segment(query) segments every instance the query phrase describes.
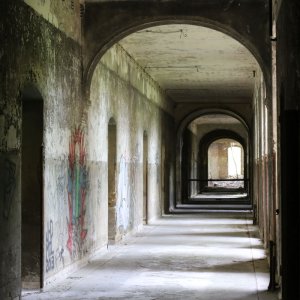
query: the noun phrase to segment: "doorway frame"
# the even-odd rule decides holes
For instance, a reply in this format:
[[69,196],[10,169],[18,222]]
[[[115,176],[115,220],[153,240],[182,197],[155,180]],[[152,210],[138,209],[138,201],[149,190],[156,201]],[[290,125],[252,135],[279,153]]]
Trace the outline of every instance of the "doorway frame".
[[[22,216],[23,209],[22,200],[22,176],[23,155],[22,146],[23,137],[22,126],[24,118],[23,113],[23,108],[24,102],[29,101],[36,101],[42,103],[42,143],[40,146],[41,163],[40,167],[41,183],[40,199],[41,203],[40,212],[40,245],[39,249],[40,255],[40,273],[39,288],[42,289],[45,285],[45,246],[45,240],[44,242],[45,234],[45,199],[44,195],[45,179],[45,150],[44,146],[45,142],[45,98],[40,91],[34,84],[30,83],[26,83],[23,88],[21,93],[20,100],[21,122],[21,137],[20,160],[20,167],[19,167],[21,182],[20,190],[21,216],[21,260],[22,258],[22,229],[23,225]],[[23,285],[22,276],[22,261],[21,264],[21,290]]]

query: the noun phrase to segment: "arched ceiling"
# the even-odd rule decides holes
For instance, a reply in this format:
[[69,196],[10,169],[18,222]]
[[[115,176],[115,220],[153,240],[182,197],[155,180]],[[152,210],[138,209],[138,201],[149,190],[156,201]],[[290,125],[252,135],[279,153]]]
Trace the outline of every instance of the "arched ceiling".
[[242,45],[232,38],[220,32],[207,28],[193,25],[179,24],[172,25],[162,25],[149,28],[134,33],[121,40],[119,43],[133,58],[166,92],[173,101],[177,103],[186,102],[204,102],[211,101],[226,102],[238,99],[247,103],[251,102],[254,86],[254,77],[258,70],[259,66],[252,54]]
[[206,115],[199,117],[192,121],[193,124],[201,125],[210,124],[216,124],[216,125],[221,123],[222,124],[242,124],[239,120],[231,116],[223,114],[208,114],[210,115]]

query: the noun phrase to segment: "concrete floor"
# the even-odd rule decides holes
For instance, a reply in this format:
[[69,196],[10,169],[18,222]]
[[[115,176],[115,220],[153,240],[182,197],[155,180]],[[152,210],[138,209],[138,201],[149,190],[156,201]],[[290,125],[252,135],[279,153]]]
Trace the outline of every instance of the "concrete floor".
[[257,237],[257,228],[251,225],[250,215],[246,212],[216,212],[195,215],[174,215],[163,218],[150,225],[145,226],[143,231],[128,239],[119,245],[112,246],[96,257],[86,266],[58,284],[46,288],[42,291],[28,291],[23,294],[23,299],[81,299],[134,299],[157,300],[164,299],[181,300],[185,299],[226,300],[270,300],[277,299],[276,294],[267,293],[269,278],[267,264],[261,242]]
[[221,193],[200,193],[202,194],[198,194],[191,197],[190,200],[208,199],[232,199],[245,198],[249,195],[246,193],[227,193],[229,194]]

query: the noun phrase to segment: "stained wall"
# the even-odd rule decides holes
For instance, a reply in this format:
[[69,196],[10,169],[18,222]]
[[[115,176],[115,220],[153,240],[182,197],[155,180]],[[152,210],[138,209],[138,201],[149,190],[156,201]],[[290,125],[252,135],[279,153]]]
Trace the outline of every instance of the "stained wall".
[[116,173],[115,178],[116,184],[115,196],[116,208],[115,212],[116,226],[116,241],[130,232],[138,229],[142,225],[143,217],[143,191],[144,187],[143,178],[143,136],[145,131],[148,137],[148,149],[146,149],[148,158],[147,169],[148,177],[147,192],[147,216],[148,222],[159,217],[164,209],[164,201],[163,197],[167,197],[167,193],[163,190],[164,180],[167,172],[166,161],[170,162],[172,157],[166,155],[166,151],[171,151],[170,136],[172,126],[171,107],[170,102],[159,87],[126,52],[120,45],[115,45],[103,56],[96,69],[92,80],[90,92],[90,102],[87,113],[88,117],[88,155],[93,165],[90,176],[93,196],[97,201],[98,209],[92,210],[102,216],[95,225],[102,229],[97,234],[97,240],[100,245],[107,243],[108,205],[107,176],[108,148],[108,124],[111,117],[116,121],[117,134]]
[[[68,252],[67,244],[60,231],[67,231],[68,205],[68,179],[70,144],[75,128],[81,125],[82,100],[81,95],[81,78],[80,47],[78,43],[50,24],[36,13],[32,8],[19,1],[6,1],[1,4],[2,48],[1,56],[0,113],[1,200],[1,221],[0,231],[1,241],[0,254],[1,268],[0,285],[0,299],[14,299],[20,295],[21,278],[21,158],[22,142],[21,138],[22,114],[22,94],[28,85],[34,86],[40,93],[44,103],[43,154],[44,207],[42,217],[44,222],[43,233],[44,250],[42,254],[44,269],[44,281],[53,273],[71,263],[73,259]],[[30,235],[22,237],[30,240]],[[54,245],[53,240],[57,241]]]
[[[3,41],[0,58],[1,69],[0,96],[0,226],[0,259],[1,263],[0,276],[0,299],[18,299],[21,292],[21,258],[22,250],[21,238],[22,183],[21,179],[22,151],[22,101],[24,92],[28,86],[34,87],[39,93],[43,102],[43,183],[42,236],[43,244],[41,249],[42,265],[42,280],[44,285],[68,274],[79,266],[87,262],[90,257],[107,245],[108,207],[108,198],[107,131],[109,119],[114,116],[117,128],[116,179],[116,241],[141,228],[143,220],[143,135],[146,131],[148,138],[147,192],[148,204],[148,223],[168,210],[169,199],[174,193],[174,169],[172,148],[174,129],[171,103],[153,80],[118,46],[113,47],[102,59],[95,71],[88,97],[82,83],[82,49],[80,43],[80,23],[72,23],[71,32],[50,22],[37,9],[18,1],[6,1],[1,3],[1,41]],[[22,236],[22,239],[31,239],[30,233]],[[52,3],[50,9],[54,14],[54,8]]]

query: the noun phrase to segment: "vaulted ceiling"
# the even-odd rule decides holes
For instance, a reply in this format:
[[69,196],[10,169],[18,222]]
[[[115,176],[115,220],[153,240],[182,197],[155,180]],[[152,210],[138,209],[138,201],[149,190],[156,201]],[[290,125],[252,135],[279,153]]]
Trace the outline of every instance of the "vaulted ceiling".
[[240,101],[251,102],[254,85],[254,77],[259,67],[255,59],[249,51],[241,44],[232,38],[220,32],[207,28],[194,25],[178,24],[157,26],[138,31],[128,36],[119,42],[120,44],[155,81],[164,89],[171,99],[177,103],[184,102],[200,102],[211,101],[226,102],[238,99]]

